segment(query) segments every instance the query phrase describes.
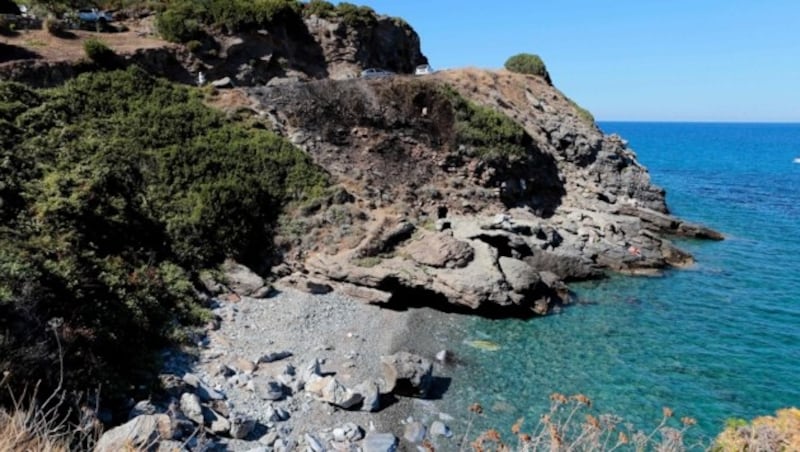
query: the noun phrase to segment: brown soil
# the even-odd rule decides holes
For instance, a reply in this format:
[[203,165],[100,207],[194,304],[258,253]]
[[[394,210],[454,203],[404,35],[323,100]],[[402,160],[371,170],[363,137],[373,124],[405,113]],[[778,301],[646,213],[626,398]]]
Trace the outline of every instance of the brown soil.
[[[28,30],[19,32],[12,36],[6,36],[0,35],[0,44],[4,44],[22,48],[35,55],[33,58],[43,61],[78,61],[86,58],[83,46],[84,41],[90,38],[99,39],[118,54],[130,54],[142,49],[151,49],[167,47],[175,45],[151,36],[143,35],[141,31],[133,30],[124,32],[106,33],[101,33],[78,30],[71,30],[63,37],[57,37],[43,30]],[[33,56],[28,54],[28,60]]]

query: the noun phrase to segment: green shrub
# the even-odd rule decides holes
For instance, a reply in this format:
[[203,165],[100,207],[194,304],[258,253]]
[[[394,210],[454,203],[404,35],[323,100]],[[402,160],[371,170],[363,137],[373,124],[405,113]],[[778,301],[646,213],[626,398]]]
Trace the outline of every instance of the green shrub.
[[158,15],[156,23],[160,34],[166,39],[175,42],[186,42],[200,37],[203,27],[222,27],[228,31],[235,32],[247,31],[267,26],[276,22],[289,22],[300,19],[301,5],[297,0],[207,0],[200,2],[192,0],[174,0],[168,4],[165,10]]
[[86,39],[83,44],[84,52],[89,59],[100,64],[107,64],[113,61],[116,55],[103,41],[95,38]]
[[551,84],[551,79],[544,63],[538,55],[525,53],[521,53],[510,57],[505,63],[505,68],[510,71],[523,74],[534,75],[542,77],[546,80],[548,84]]
[[573,108],[576,110],[578,117],[582,119],[586,123],[592,126],[595,122],[594,117],[591,112],[586,109],[582,107],[574,101],[570,99],[568,99]]
[[170,4],[174,6],[167,9],[158,15],[156,19],[156,27],[163,38],[169,41],[176,42],[184,42],[195,39],[200,36],[201,28],[200,23],[197,18],[202,10],[199,6],[196,8],[190,3],[176,3]]
[[342,18],[343,22],[347,25],[352,27],[357,26],[367,26],[373,24],[377,21],[377,16],[375,12],[372,8],[365,6],[358,6],[351,3],[341,2],[336,6],[336,15]]
[[257,268],[272,254],[272,231],[285,204],[322,195],[328,177],[305,154],[271,132],[234,123],[203,104],[201,92],[154,78],[134,67],[128,70],[85,74],[54,90],[33,91],[17,84],[0,83],[0,131],[0,180],[5,181],[0,190],[0,341],[0,369],[13,371],[17,382],[41,380],[52,385],[57,379],[57,347],[48,320],[61,319],[57,332],[65,351],[66,381],[71,389],[102,386],[106,398],[146,381],[157,368],[157,351],[174,338],[187,337],[184,330],[209,318],[194,295],[198,273],[230,256]]
[[186,43],[186,47],[190,52],[195,53],[196,53],[201,50],[203,45],[200,41],[196,40],[191,40],[187,42]]
[[336,7],[331,3],[325,0],[312,0],[305,4],[302,11],[304,17],[309,17],[313,15],[323,18],[332,17],[335,13]]
[[473,103],[463,97],[451,87],[447,86],[443,90],[444,94],[449,98],[455,114],[455,133],[457,145],[464,145],[474,155],[486,158],[520,158],[527,154],[527,150],[532,141],[530,137],[520,125],[501,113],[487,107]]

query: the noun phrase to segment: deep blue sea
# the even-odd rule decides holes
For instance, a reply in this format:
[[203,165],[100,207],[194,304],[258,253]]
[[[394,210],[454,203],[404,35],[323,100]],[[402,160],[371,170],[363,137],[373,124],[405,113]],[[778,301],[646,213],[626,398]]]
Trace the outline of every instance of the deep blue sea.
[[480,402],[489,415],[477,426],[505,431],[522,415],[535,422],[549,407],[548,395],[553,392],[586,394],[600,413],[613,413],[643,429],[656,427],[664,406],[672,407],[677,417],[690,416],[699,420],[693,434],[711,440],[730,417],[750,418],[771,413],[781,407],[800,406],[800,164],[792,161],[800,156],[800,124],[630,123],[600,123],[604,133],[617,133],[627,139],[656,184],[666,188],[669,209],[677,216],[713,227],[727,236],[723,242],[683,240],[677,243],[694,254],[698,263],[690,269],[670,271],[661,278],[625,277],[571,285],[581,301],[556,315],[527,321],[470,319],[464,329],[465,339],[489,340],[500,345],[499,351],[482,350],[460,342],[453,348],[463,361],[462,375],[452,381],[449,408],[455,411],[471,402]]

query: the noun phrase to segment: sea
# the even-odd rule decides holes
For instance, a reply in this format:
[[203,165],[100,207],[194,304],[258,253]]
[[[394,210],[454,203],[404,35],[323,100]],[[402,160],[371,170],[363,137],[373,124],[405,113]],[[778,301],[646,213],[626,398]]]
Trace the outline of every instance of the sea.
[[658,425],[666,406],[673,411],[675,420],[688,415],[697,421],[686,437],[709,444],[729,419],[768,415],[783,407],[800,406],[800,148],[800,124],[602,122],[598,125],[606,134],[616,133],[625,138],[656,184],[666,189],[669,210],[679,217],[714,228],[725,235],[724,242],[674,239],[678,245],[694,254],[697,264],[687,269],[670,270],[660,277],[613,276],[605,280],[571,284],[578,301],[554,315],[525,321],[471,318],[460,325],[460,341],[451,346],[460,366],[446,394],[444,407],[458,417],[467,416],[468,405],[479,402],[485,414],[474,418],[473,432],[493,428],[508,437],[515,420],[524,417],[523,429],[536,423],[550,408],[550,394],[583,394],[592,401],[591,412],[617,415],[636,429],[650,431]]

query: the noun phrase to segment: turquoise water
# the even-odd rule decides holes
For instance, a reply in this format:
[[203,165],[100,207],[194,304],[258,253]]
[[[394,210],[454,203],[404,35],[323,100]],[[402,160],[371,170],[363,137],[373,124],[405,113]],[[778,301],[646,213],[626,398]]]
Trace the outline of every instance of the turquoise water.
[[678,216],[713,227],[727,235],[724,242],[680,241],[680,245],[694,254],[699,264],[687,270],[672,271],[660,278],[615,277],[609,280],[572,285],[581,301],[557,315],[528,321],[471,319],[465,327],[467,339],[488,339],[501,345],[494,353],[457,343],[455,350],[463,361],[462,375],[455,379],[449,391],[455,401],[448,408],[458,410],[470,402],[479,402],[492,415],[478,427],[507,429],[520,415],[535,421],[549,406],[548,395],[553,392],[582,393],[590,397],[600,412],[618,414],[641,429],[658,425],[663,405],[671,407],[678,416],[691,416],[699,420],[694,435],[712,439],[729,417],[751,418],[788,406],[800,406],[800,165],[792,161],[800,155],[800,125],[756,124],[601,123],[603,131],[622,135],[649,169],[655,183],[667,189],[669,208]]

